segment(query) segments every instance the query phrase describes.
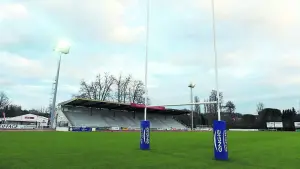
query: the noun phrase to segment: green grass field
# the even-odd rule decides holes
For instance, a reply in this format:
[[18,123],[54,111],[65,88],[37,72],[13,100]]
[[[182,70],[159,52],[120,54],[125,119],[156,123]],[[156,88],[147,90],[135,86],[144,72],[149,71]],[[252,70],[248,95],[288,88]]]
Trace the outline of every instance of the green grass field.
[[213,160],[213,152],[212,133],[206,132],[151,132],[151,151],[143,151],[139,150],[139,133],[104,133],[98,132],[86,133],[64,132],[0,132],[0,169],[136,169],[140,168],[147,169],[284,169],[298,169],[300,162],[300,133],[292,132],[228,132],[228,144],[230,160],[225,162],[217,161]]

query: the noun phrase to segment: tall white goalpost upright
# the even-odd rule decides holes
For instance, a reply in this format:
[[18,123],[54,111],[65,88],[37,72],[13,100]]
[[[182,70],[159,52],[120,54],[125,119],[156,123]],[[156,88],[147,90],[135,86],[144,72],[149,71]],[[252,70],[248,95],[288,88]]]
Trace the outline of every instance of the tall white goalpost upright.
[[214,0],[211,0],[212,10],[212,19],[213,39],[214,52],[215,64],[215,78],[217,94],[217,109],[218,119],[213,122],[214,150],[214,156],[215,160],[228,160],[227,135],[226,124],[226,122],[225,121],[221,121],[220,99],[219,85],[218,68],[218,59],[216,43],[216,37],[215,18],[215,11]]
[[144,111],[144,119],[140,124],[140,129],[141,133],[140,138],[140,149],[143,150],[149,150],[150,148],[150,121],[147,120],[147,115],[148,97],[148,57],[148,53],[149,35],[149,24],[150,0],[147,0],[147,5],[146,13],[147,11],[146,18],[146,36],[145,55],[145,83],[144,88],[145,92],[144,99],[145,106]]

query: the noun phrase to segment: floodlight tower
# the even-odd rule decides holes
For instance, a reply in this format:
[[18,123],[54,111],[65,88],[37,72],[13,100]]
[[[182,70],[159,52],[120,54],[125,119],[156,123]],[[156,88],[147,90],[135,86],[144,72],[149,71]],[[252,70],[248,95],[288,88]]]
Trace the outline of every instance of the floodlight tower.
[[195,84],[191,82],[188,87],[190,88],[190,92],[191,102],[191,129],[193,132],[194,124],[194,120],[193,122],[194,118],[193,120],[194,116],[194,109],[193,111],[194,107],[194,103],[193,105],[194,102],[193,99],[194,101],[193,96],[193,90],[195,86]]
[[55,127],[54,122],[56,111],[56,101],[58,85],[59,76],[60,72],[61,58],[64,53],[65,55],[69,54],[70,48],[70,43],[66,41],[61,40],[57,45],[54,50],[56,52],[59,54],[59,57],[57,71],[55,81],[55,85],[54,89],[53,96],[52,104],[50,112],[51,120],[51,127],[53,128]]

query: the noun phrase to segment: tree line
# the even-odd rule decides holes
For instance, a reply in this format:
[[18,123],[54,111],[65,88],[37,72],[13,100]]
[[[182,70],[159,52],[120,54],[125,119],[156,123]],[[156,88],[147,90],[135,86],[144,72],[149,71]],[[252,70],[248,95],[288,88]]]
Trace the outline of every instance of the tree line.
[[[266,130],[267,128],[266,122],[282,122],[284,127],[280,130],[289,131],[295,131],[294,122],[300,122],[300,114],[297,114],[295,108],[287,109],[281,111],[281,110],[273,108],[264,108],[264,104],[260,102],[257,105],[257,114],[243,114],[235,112],[235,104],[231,101],[227,101],[225,105],[221,107],[221,119],[227,122],[227,128],[250,129],[257,129]],[[203,113],[199,110],[199,106],[194,108],[194,129],[198,126],[211,126],[214,120],[218,119],[215,106],[210,106],[204,106],[204,110],[205,109],[211,110]],[[177,120],[185,124],[191,128],[191,113],[180,115],[175,117]],[[212,91],[211,95],[215,96],[215,91]],[[198,100],[195,96],[195,102]],[[209,101],[215,101],[214,99]]]
[[236,123],[231,124],[232,126],[230,127],[235,128],[264,129],[262,130],[267,129],[266,121],[267,122],[282,122],[283,126],[282,130],[289,131],[294,131],[295,129],[294,122],[300,122],[300,114],[297,114],[296,110],[292,107],[291,109],[286,109],[281,111],[281,110],[273,108],[264,108],[258,112],[258,115],[248,114],[241,116],[241,118],[237,118],[235,122]]
[[0,118],[3,118],[3,112],[5,112],[5,117],[13,117],[28,114],[34,114],[40,116],[49,117],[49,115],[48,108],[45,108],[43,107],[39,109],[29,109],[31,110],[22,109],[22,106],[13,104],[10,100],[6,93],[5,93],[2,91],[0,91],[0,109],[1,113],[0,114]]
[[[132,75],[124,75],[120,74],[117,76],[107,73],[96,75],[92,81],[82,80],[79,85],[78,93],[72,95],[75,98],[81,98],[98,100],[103,101],[110,101],[120,103],[133,103],[144,104],[144,96],[145,92],[144,88],[144,84],[141,80],[137,80],[132,77]],[[226,121],[229,128],[251,128],[266,129],[266,122],[275,121],[282,121],[285,130],[294,130],[293,122],[300,121],[300,115],[296,113],[295,109],[293,108],[281,111],[277,109],[269,108],[264,108],[264,103],[258,102],[256,111],[257,115],[251,114],[241,114],[236,112],[236,107],[233,101],[224,101],[223,92],[219,92],[219,104],[221,112],[221,119]],[[0,91],[0,111],[5,111],[7,117],[11,117],[30,113],[49,117],[49,108],[34,109],[28,110],[23,110],[21,106],[12,104],[6,93]],[[194,114],[194,128],[203,125],[212,125],[213,120],[217,120],[217,104],[207,104],[203,105],[195,105],[193,110]],[[179,121],[191,127],[191,113],[181,115],[174,117]],[[213,101],[217,101],[217,90],[212,90],[210,94],[204,101],[208,102]],[[194,96],[194,102],[199,102],[200,100],[198,96]],[[148,105],[150,101],[148,97]],[[1,112],[0,117],[3,117]]]

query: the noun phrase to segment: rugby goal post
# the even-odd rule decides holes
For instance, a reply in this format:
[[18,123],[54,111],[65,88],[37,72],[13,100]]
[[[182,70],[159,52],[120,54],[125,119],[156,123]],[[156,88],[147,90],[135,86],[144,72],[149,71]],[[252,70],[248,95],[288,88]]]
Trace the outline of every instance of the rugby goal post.
[[154,107],[165,106],[163,107],[176,106],[181,106],[190,105],[194,105],[209,104],[217,104],[217,101],[214,101],[210,102],[202,102],[188,103],[174,104],[170,104],[160,105],[156,105],[152,106],[154,105],[148,106],[147,107],[147,108]]
[[[215,101],[210,101],[212,102],[201,102],[189,103],[173,104],[158,105],[152,106],[146,106],[146,108],[162,107],[177,106],[182,106],[191,105],[195,105],[210,104],[216,104],[219,102]],[[192,109],[191,113],[192,115],[191,119],[192,118],[191,126],[191,130],[193,130],[194,123],[193,120],[193,113],[194,113]]]

